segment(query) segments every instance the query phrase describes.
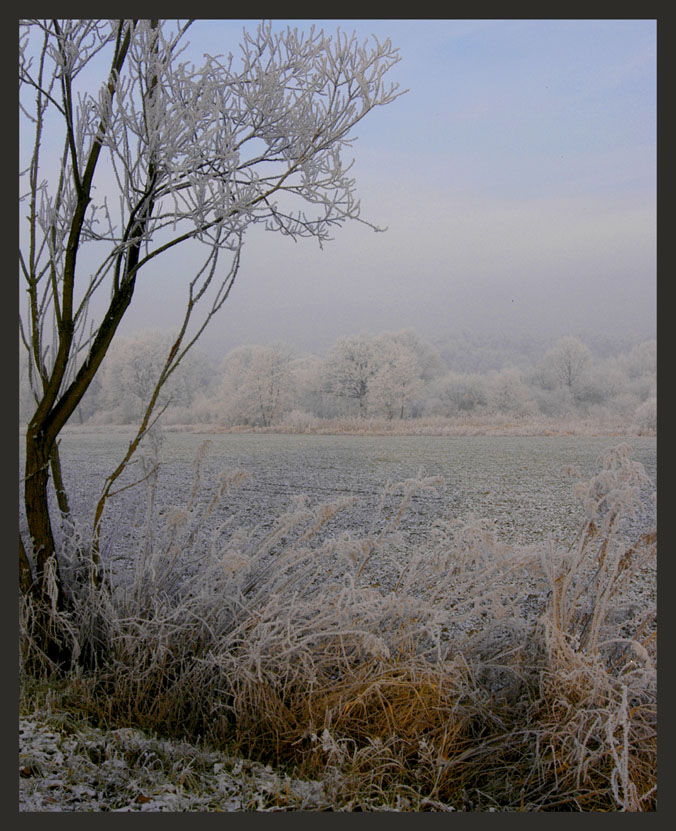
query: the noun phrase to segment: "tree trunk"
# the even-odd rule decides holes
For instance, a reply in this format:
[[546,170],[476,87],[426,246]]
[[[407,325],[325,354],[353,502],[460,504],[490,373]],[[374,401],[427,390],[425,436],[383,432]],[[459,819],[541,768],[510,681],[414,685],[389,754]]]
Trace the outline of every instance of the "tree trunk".
[[366,394],[362,392],[358,395],[359,409],[359,418],[366,418]]
[[[56,636],[53,615],[64,610],[64,598],[48,504],[48,490],[51,449],[41,430],[31,423],[26,434],[26,460],[24,493],[27,524],[34,556],[34,572],[31,579],[30,565],[21,537],[19,553],[20,575],[20,588],[35,600],[33,635],[35,642],[57,669],[67,666],[72,656],[71,648],[63,644]],[[53,579],[47,580],[47,566]]]
[[50,453],[50,462],[54,487],[59,508],[64,519],[68,518],[70,514],[70,509],[67,494],[63,480],[58,444],[55,440]]
[[26,517],[35,560],[35,585],[41,597],[44,591],[43,580],[46,564],[49,558],[55,555],[55,546],[48,506],[48,490],[51,449],[47,445],[41,430],[30,424],[26,434],[26,461],[24,490]]
[[20,590],[22,594],[27,595],[31,592],[33,580],[30,564],[21,535],[19,532],[19,580]]

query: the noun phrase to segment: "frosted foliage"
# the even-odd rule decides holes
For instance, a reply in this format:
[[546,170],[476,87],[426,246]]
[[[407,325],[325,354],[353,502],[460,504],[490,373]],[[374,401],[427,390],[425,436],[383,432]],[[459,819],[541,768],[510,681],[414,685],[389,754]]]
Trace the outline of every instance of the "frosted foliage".
[[532,412],[534,406],[529,397],[529,392],[522,380],[520,372],[515,369],[506,369],[490,377],[488,388],[488,404],[495,411],[505,413],[524,414]]
[[657,428],[657,401],[654,396],[637,407],[635,417],[637,423],[640,429],[644,430],[648,434],[655,432]]
[[606,361],[594,366],[587,367],[580,375],[576,387],[576,399],[580,402],[591,404],[600,404],[624,393],[629,390],[628,378],[615,361]]
[[[21,272],[28,298],[20,333],[29,359],[27,379],[36,399],[45,403],[37,412],[41,421],[53,406],[60,412],[56,434],[88,390],[133,295],[137,276],[148,264],[170,266],[175,247],[185,244],[196,256],[194,270],[185,276],[183,317],[157,382],[161,388],[225,302],[238,272],[245,231],[254,224],[293,238],[312,237],[322,245],[346,221],[355,220],[381,231],[361,216],[355,181],[350,175],[353,130],[366,115],[403,94],[384,77],[400,57],[389,41],[362,42],[340,30],[331,36],[313,27],[306,31],[290,28],[275,34],[270,23],[261,23],[253,33],[244,31],[238,55],[205,56],[201,67],[183,59],[190,22],[146,20],[53,20],[21,20],[19,59],[21,142]],[[90,302],[96,294],[105,304],[97,320]]]
[[[101,409],[107,412],[112,420],[122,419],[131,421],[139,418],[153,392],[176,337],[175,333],[146,332],[129,339],[116,341],[112,346],[102,366],[100,401]],[[197,393],[206,389],[209,383],[210,371],[207,359],[200,352],[193,350],[188,354],[163,388],[158,401],[159,405],[168,404],[175,406],[190,407]]]
[[396,333],[384,333],[376,337],[365,335],[339,338],[327,356],[324,365],[324,386],[327,392],[339,399],[358,401],[358,414],[362,417],[371,414],[383,416],[389,420],[394,418],[401,419],[412,414],[418,409],[426,378],[432,378],[438,367],[434,350],[421,342],[413,332],[407,330]]
[[[641,342],[627,352],[593,360],[583,368],[572,387],[558,382],[545,361],[523,370],[512,365],[483,374],[446,370],[437,350],[410,330],[341,338],[325,356],[301,353],[287,345],[236,347],[216,364],[193,348],[168,380],[158,400],[161,405],[170,400],[163,422],[170,425],[210,424],[222,428],[282,429],[286,432],[399,431],[442,433],[475,430],[519,430],[525,434],[564,432],[639,435],[656,433],[656,380],[653,341]],[[75,414],[79,423],[125,423],[137,419],[143,398],[133,390],[146,391],[162,372],[160,341],[166,357],[176,333],[146,332],[126,341],[116,341]],[[25,351],[20,351],[20,419],[28,420],[35,400],[28,382],[29,365]],[[253,384],[257,362],[261,381],[259,401]],[[271,382],[265,390],[265,376]]]
[[325,364],[326,389],[332,394],[341,398],[356,400],[358,404],[358,411],[360,416],[366,416],[370,380],[376,372],[375,357],[370,338],[363,336],[354,336],[347,338],[339,338],[327,357]]
[[424,388],[421,376],[421,368],[415,355],[396,344],[388,345],[389,348],[381,349],[379,367],[370,384],[370,398],[376,408],[388,418],[401,418],[410,413],[411,407]]
[[273,347],[251,346],[233,350],[223,362],[223,371],[217,397],[220,422],[226,424],[251,424],[266,427],[279,422],[292,400],[292,378],[289,355]]
[[635,345],[630,352],[622,357],[621,364],[624,369],[630,378],[636,378],[647,375],[655,375],[657,367],[657,343],[654,339]]
[[466,414],[470,412],[479,411],[488,403],[488,379],[478,374],[461,374],[450,372],[434,382],[431,386],[427,406],[429,412],[435,415],[450,416],[460,413]]
[[591,353],[588,347],[576,338],[568,336],[558,340],[554,346],[547,353],[545,357],[545,365],[548,371],[559,385],[572,389],[580,378],[591,360]]
[[422,380],[426,383],[445,372],[444,362],[436,347],[420,338],[416,332],[410,329],[406,329],[401,331],[381,333],[374,340],[375,347],[386,360],[388,351],[398,354],[404,354],[410,356],[415,362],[416,369]]
[[294,412],[306,412],[313,421],[315,417],[323,415],[323,401],[325,394],[323,387],[323,360],[317,356],[307,355],[294,358],[290,363],[291,381],[292,387],[295,391]]
[[19,810],[29,812],[138,812],[278,811],[283,804],[289,810],[321,810],[327,806],[328,798],[319,782],[295,779],[268,766],[218,751],[199,742],[171,741],[146,734],[141,730],[125,727],[110,731],[83,723],[73,728],[56,713],[50,714],[48,724],[43,723],[44,712],[21,720],[19,730],[21,745]]
[[[182,30],[170,31],[168,26],[152,29],[150,21],[138,21],[132,37],[128,71],[121,79],[113,102],[103,86],[100,93],[81,92],[78,132],[85,153],[102,120],[108,127],[103,141],[123,193],[121,223],[135,207],[134,191],[143,192],[148,159],[152,159],[162,185],[157,191],[163,207],[146,231],[149,239],[160,228],[173,228],[185,219],[194,225],[200,236],[215,238],[220,232],[238,234],[252,218],[293,235],[315,235],[326,240],[331,224],[359,214],[353,183],[341,161],[340,151],[351,144],[350,130],[368,111],[393,99],[397,93],[382,78],[397,57],[388,42],[370,49],[343,32],[331,37],[313,28],[307,33],[292,28],[275,35],[269,24],[261,24],[255,33],[245,32],[239,56],[207,57],[202,68],[179,60],[184,40]],[[96,49],[109,45],[116,38],[118,23],[71,21],[66,49],[78,54],[78,65],[85,67]],[[319,216],[285,212],[270,199],[278,190],[319,206]],[[158,77],[151,99],[142,101],[144,86],[151,73]],[[21,80],[27,83],[32,69],[26,49]],[[51,50],[48,57],[59,63],[58,51]],[[26,23],[23,33],[29,38],[31,24]]]
[[620,444],[605,455],[603,459],[603,470],[588,482],[583,482],[575,486],[575,492],[584,506],[589,520],[597,524],[614,522],[618,517],[634,516],[641,506],[641,488],[650,487],[650,481],[646,476],[641,464],[630,459],[631,449],[627,444]]
[[[559,575],[555,582],[552,624],[564,632],[575,627],[581,642],[592,651],[615,650],[624,640],[604,636],[618,609],[610,605],[618,602],[639,569],[645,565],[645,558],[655,551],[656,532],[643,533],[633,546],[627,546],[627,529],[638,516],[650,495],[655,496],[652,485],[641,464],[630,459],[630,447],[622,443],[605,454],[601,471],[590,480],[578,482],[573,489],[584,507],[587,519],[577,541],[562,564]],[[635,652],[645,658],[645,650],[637,643]],[[646,611],[648,618],[655,613],[649,607]]]

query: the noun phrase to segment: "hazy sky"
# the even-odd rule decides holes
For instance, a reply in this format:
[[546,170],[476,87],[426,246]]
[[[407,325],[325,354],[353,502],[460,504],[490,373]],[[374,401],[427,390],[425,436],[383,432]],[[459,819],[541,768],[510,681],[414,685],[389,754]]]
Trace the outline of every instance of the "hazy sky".
[[[356,31],[361,36],[390,37],[402,57],[390,76],[410,91],[391,105],[373,111],[357,129],[354,172],[365,218],[389,229],[380,235],[359,224],[343,227],[322,251],[313,240],[292,241],[257,229],[247,237],[241,269],[231,295],[203,342],[210,352],[241,344],[287,341],[305,350],[323,351],[340,335],[411,327],[430,339],[464,328],[472,332],[562,334],[592,331],[654,336],[656,293],[656,26],[655,20],[293,20],[292,26]],[[144,279],[122,332],[169,326],[166,309],[182,297],[178,282]],[[213,20],[194,23],[190,36],[195,63],[203,53],[236,53],[243,25],[253,30],[257,21]]]

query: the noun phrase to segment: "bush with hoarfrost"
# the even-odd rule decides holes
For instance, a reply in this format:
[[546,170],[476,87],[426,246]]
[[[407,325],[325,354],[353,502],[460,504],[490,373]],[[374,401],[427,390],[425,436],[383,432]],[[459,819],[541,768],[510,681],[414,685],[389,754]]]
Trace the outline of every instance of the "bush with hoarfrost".
[[635,412],[635,421],[640,431],[649,434],[656,432],[657,428],[657,401],[656,397],[652,397],[638,406]]
[[[437,523],[413,545],[402,532],[406,511],[420,492],[437,489],[441,480],[423,476],[386,486],[380,507],[367,524],[356,522],[352,532],[330,532],[333,517],[356,507],[354,498],[316,504],[300,496],[263,535],[226,521],[212,533],[206,546],[200,532],[205,519],[246,476],[243,471],[225,471],[211,500],[201,508],[198,496],[206,447],[195,463],[195,483],[189,503],[165,514],[162,528],[139,528],[138,555],[125,579],[111,575],[105,589],[95,589],[84,579],[69,615],[51,618],[64,637],[77,640],[79,660],[64,684],[62,696],[80,711],[109,724],[133,725],[166,735],[199,736],[265,762],[290,766],[299,776],[321,779],[333,805],[349,810],[399,806],[398,810],[450,810],[654,810],[656,803],[656,624],[654,590],[655,531],[631,536],[650,482],[625,445],[606,454],[598,475],[575,486],[587,512],[576,543],[564,550],[552,540],[523,548],[505,545],[487,522]],[[21,649],[24,678],[40,668],[32,636],[32,608],[22,605]]]

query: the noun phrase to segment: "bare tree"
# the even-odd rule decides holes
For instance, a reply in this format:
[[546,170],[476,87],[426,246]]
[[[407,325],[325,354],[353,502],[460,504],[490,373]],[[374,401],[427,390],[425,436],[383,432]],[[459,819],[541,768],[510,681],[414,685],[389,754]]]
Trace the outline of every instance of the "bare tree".
[[[26,430],[24,501],[30,545],[20,544],[21,587],[61,607],[62,595],[48,495],[49,475],[59,476],[57,438],[94,378],[132,300],[138,279],[160,260],[170,267],[173,250],[183,244],[203,251],[203,260],[186,280],[185,312],[123,466],[154,419],[159,390],[228,296],[237,274],[245,231],[256,223],[294,238],[313,237],[321,244],[347,219],[362,221],[354,183],[341,154],[353,144],[352,130],[373,108],[387,104],[402,94],[383,77],[399,58],[389,41],[369,45],[339,31],[333,38],[317,30],[274,33],[268,23],[243,36],[239,58],[206,57],[201,68],[180,60],[190,22],[149,20],[22,20],[19,65],[23,223],[21,227],[20,270],[27,300],[21,319],[22,340],[30,359],[30,380],[36,404]],[[97,529],[104,503],[119,468],[107,484],[96,512]]]

